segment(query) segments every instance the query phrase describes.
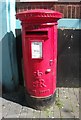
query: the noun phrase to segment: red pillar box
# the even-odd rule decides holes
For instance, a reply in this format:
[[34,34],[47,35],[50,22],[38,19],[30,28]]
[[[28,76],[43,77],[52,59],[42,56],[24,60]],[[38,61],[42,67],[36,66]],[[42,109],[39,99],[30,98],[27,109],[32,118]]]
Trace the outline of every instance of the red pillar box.
[[50,10],[40,9],[36,9],[34,10],[30,10],[22,12],[16,14],[16,18],[22,21],[22,44],[24,69],[24,74],[25,82],[26,94],[28,102],[31,106],[37,109],[41,109],[44,107],[49,105],[53,103],[55,96],[56,88],[56,84],[57,58],[57,20],[61,18],[62,18],[62,14],[58,12]]

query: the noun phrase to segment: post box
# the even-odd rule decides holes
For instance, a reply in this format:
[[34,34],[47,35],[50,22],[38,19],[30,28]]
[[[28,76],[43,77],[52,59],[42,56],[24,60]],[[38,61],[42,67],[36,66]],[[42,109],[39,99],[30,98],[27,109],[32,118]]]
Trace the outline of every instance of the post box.
[[52,104],[54,101],[56,91],[56,87],[57,61],[57,23],[58,19],[62,18],[62,14],[56,11],[43,9],[33,9],[35,10],[30,10],[22,12],[16,14],[16,18],[20,20],[21,20],[22,28],[22,44],[23,56],[24,72],[24,76],[26,92],[27,99],[29,104],[33,107],[37,109],[41,109]]

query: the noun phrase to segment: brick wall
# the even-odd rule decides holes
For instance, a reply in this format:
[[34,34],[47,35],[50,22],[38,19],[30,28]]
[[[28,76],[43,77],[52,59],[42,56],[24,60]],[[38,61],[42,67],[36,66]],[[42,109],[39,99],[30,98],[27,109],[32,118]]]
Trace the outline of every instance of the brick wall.
[[81,2],[71,3],[73,2],[69,3],[70,2],[65,3],[61,2],[63,3],[59,2],[61,3],[57,2],[30,2],[32,3],[28,2],[16,2],[16,12],[18,12],[31,9],[43,9],[41,8],[46,9],[50,9],[61,12],[62,14],[63,12],[64,18],[81,18]]

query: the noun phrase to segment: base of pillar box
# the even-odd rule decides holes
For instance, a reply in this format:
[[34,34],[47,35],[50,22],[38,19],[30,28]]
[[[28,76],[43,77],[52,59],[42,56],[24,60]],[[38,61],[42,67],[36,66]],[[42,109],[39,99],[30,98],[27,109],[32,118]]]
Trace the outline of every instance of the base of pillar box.
[[56,92],[55,90],[54,94],[48,97],[42,98],[37,98],[30,96],[27,92],[25,93],[26,99],[28,106],[34,109],[39,110],[43,110],[52,106],[55,100],[56,96]]

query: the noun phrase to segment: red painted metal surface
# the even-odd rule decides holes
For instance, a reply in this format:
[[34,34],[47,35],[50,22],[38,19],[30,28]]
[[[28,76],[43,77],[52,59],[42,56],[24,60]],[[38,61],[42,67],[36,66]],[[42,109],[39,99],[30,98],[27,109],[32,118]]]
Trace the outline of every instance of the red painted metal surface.
[[32,96],[38,98],[42,98],[50,96],[55,93],[56,87],[56,83],[57,59],[57,20],[63,17],[61,13],[49,10],[30,10],[25,12],[19,13],[17,13],[16,17],[20,19],[22,22],[22,40],[23,56],[24,70],[25,86],[28,93]]
[[22,21],[29,23],[37,23],[35,24],[40,23],[49,22],[47,23],[56,21],[63,16],[62,15],[62,14],[56,11],[51,10],[39,9],[33,9],[35,10],[30,10],[22,12],[16,14],[16,18],[18,18]]

